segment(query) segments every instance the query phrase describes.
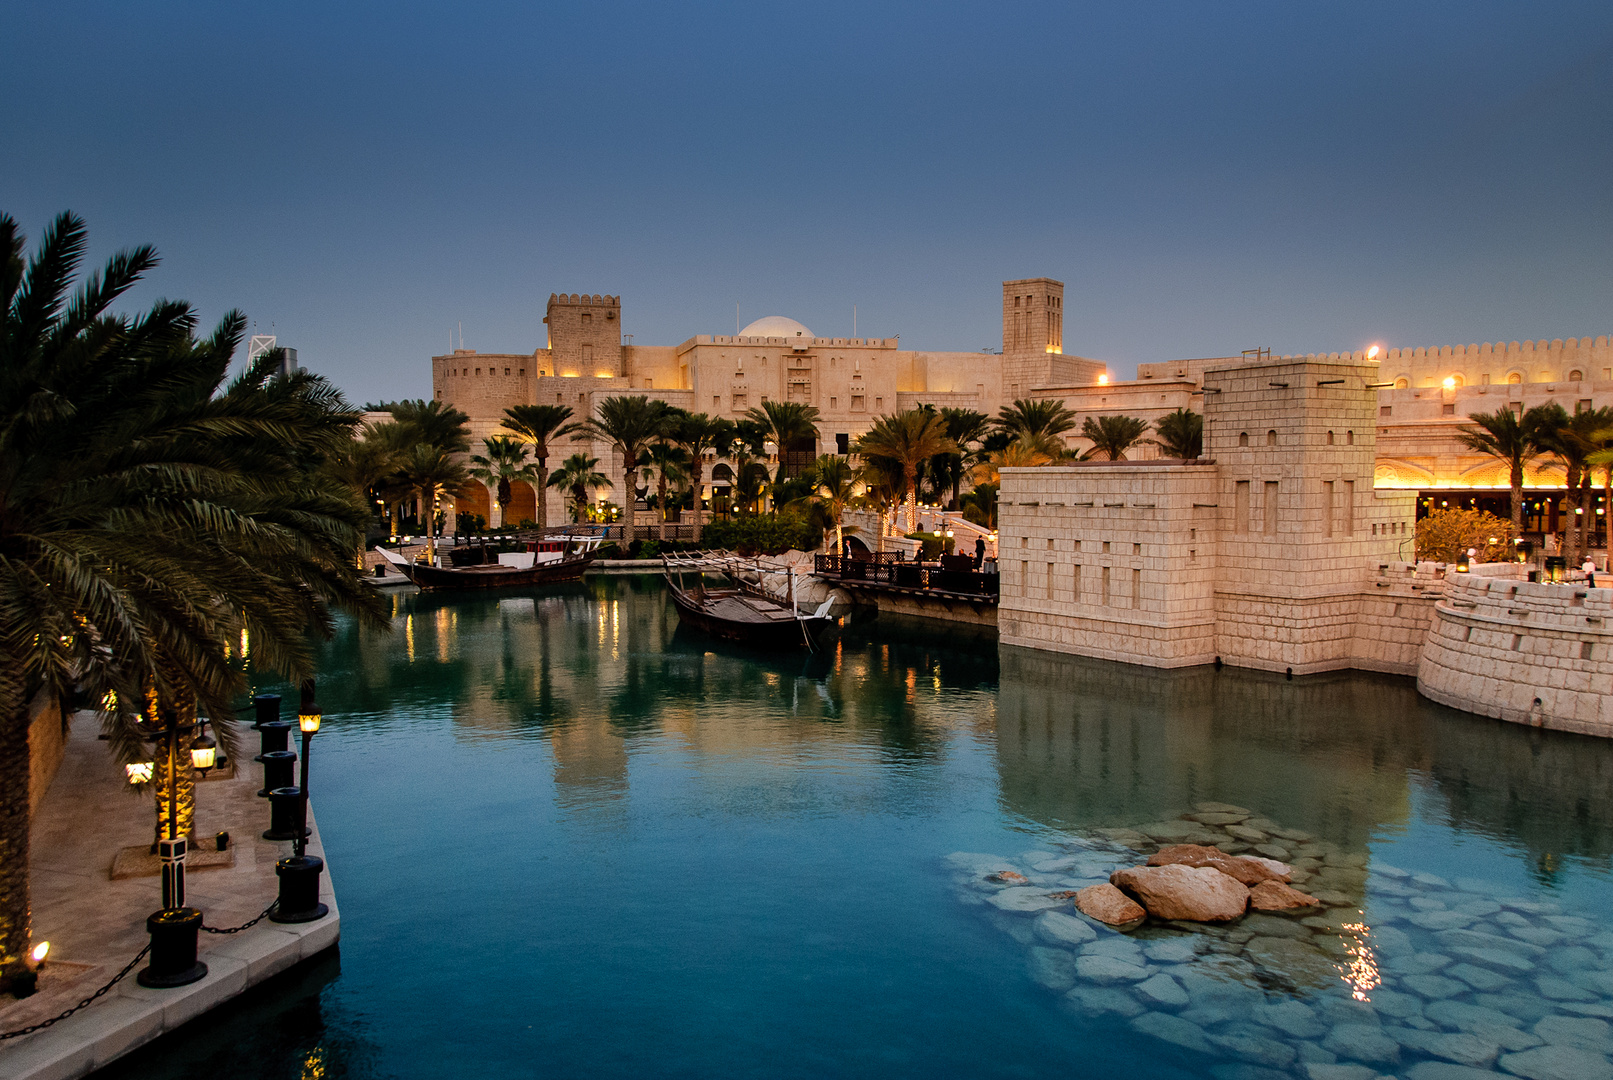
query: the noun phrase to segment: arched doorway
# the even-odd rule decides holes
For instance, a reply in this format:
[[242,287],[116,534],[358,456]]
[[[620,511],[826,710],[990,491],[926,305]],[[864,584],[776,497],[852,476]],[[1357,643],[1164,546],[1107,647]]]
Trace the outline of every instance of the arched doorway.
[[512,481],[511,486],[511,499],[506,512],[506,520],[502,527],[509,528],[517,528],[522,521],[536,521],[536,496],[534,488],[524,481]]
[[[492,522],[491,508],[492,503],[487,487],[480,482],[472,481],[459,492],[455,500],[455,508],[458,514],[479,515],[484,528]],[[465,522],[465,529],[455,528],[456,532],[466,531],[473,527],[471,522]]]

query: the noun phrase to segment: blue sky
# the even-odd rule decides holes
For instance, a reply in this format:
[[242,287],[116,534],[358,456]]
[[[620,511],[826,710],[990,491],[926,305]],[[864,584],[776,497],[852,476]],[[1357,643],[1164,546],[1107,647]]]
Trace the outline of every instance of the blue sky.
[[1000,346],[1000,280],[1045,275],[1066,281],[1065,347],[1131,373],[1136,362],[1232,353],[1259,345],[1294,352],[1613,334],[1613,5],[1602,3],[1205,3],[421,4],[16,3],[0,4],[0,204],[35,238],[53,213],[70,208],[88,219],[98,259],[130,243],[155,243],[165,262],[130,303],[170,296],[192,300],[207,323],[236,306],[360,400],[428,394],[428,362],[463,322],[466,348],[526,352],[543,344],[543,304],[552,291],[616,292],[636,344],[670,344],[772,313],[797,317],[822,336],[860,334],[902,337],[904,347],[966,350]]

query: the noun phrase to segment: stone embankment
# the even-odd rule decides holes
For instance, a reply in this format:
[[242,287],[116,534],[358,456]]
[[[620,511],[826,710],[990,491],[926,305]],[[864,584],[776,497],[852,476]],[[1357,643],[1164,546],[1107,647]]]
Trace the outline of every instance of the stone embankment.
[[1533,583],[1508,575],[1517,568],[1503,564],[1475,567],[1475,574],[1449,574],[1443,596],[1436,605],[1418,669],[1418,691],[1435,701],[1478,714],[1531,725],[1605,736],[1613,733],[1613,588],[1589,588],[1584,582],[1563,584]]
[[[969,852],[949,856],[963,902],[982,906],[988,919],[1025,948],[1029,976],[1085,1018],[1108,1015],[1187,1054],[1208,1076],[1319,1080],[1475,1080],[1494,1075],[1540,1080],[1613,1080],[1613,936],[1592,913],[1570,912],[1551,902],[1512,896],[1484,881],[1442,878],[1373,862],[1367,856],[1235,807],[1203,803],[1182,818],[1067,838],[1012,858]],[[1146,911],[1111,883],[1158,857],[1222,862],[1202,849],[1219,851],[1226,865],[1254,877],[1246,863],[1286,865],[1292,885],[1270,876],[1250,887],[1214,866],[1165,861],[1157,870],[1192,870],[1221,875],[1215,889],[1236,904],[1271,884],[1304,893],[1316,902],[1277,912],[1254,910],[1215,922],[1164,918]],[[1083,894],[1112,903],[1095,917],[1075,904]]]

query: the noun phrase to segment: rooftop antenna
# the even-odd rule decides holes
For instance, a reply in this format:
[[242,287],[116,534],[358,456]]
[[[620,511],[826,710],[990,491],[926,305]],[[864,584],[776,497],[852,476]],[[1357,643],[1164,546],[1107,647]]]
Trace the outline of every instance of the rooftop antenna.
[[740,304],[736,301],[736,338],[739,334],[740,328]]
[[857,337],[857,305],[854,304],[854,315],[853,338]]
[[461,320],[458,325],[459,350],[463,350],[463,325]]

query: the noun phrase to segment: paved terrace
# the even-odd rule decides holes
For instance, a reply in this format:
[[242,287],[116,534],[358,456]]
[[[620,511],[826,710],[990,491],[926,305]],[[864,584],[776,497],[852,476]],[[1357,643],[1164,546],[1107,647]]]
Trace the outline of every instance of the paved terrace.
[[[35,995],[22,1001],[0,996],[0,1031],[16,1030],[58,1014],[104,985],[149,942],[144,920],[162,905],[156,856],[145,855],[155,832],[155,799],[151,791],[132,792],[99,733],[93,713],[75,716],[64,759],[33,823],[31,864],[34,940],[52,943]],[[0,1044],[0,1079],[69,1080],[86,1074],[202,1014],[257,983],[337,944],[340,920],[327,865],[320,895],[331,914],[313,924],[281,925],[265,920],[238,935],[201,934],[200,958],[210,968],[207,977],[186,987],[156,990],[139,986],[133,971],[104,997],[49,1029]],[[258,798],[262,769],[246,757],[237,775],[218,769],[198,785],[196,834],[208,840],[187,870],[187,903],[204,912],[204,925],[227,928],[255,919],[277,896],[276,860],[291,854],[292,844],[261,840],[269,818],[268,800]],[[220,856],[210,838],[222,830],[231,834],[231,850]],[[310,816],[309,853],[324,857],[317,828]],[[246,730],[247,742],[255,753],[256,732]],[[309,787],[318,789],[317,760]]]

